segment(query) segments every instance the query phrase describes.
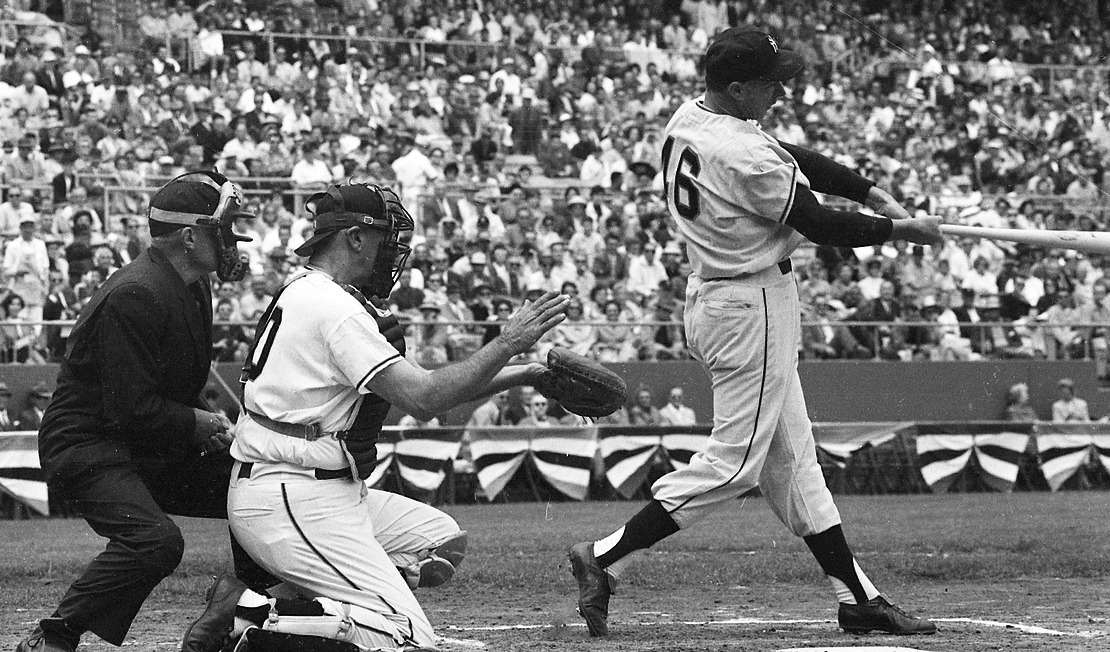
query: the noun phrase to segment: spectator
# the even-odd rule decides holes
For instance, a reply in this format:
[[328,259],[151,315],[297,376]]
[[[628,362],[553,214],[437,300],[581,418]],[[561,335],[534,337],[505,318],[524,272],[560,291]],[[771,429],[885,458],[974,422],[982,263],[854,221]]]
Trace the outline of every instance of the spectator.
[[27,318],[24,301],[18,294],[10,293],[0,303],[0,310],[6,323],[2,328],[8,348],[3,357],[6,362],[33,364],[41,364],[45,362],[45,358],[41,353],[34,326],[26,324]]
[[0,236],[7,238],[16,238],[20,233],[20,226],[26,219],[36,223],[38,219],[34,208],[29,202],[25,201],[23,188],[19,186],[9,187],[7,200],[0,205]]
[[6,383],[0,381],[0,431],[14,431],[19,429],[18,420],[13,417],[10,411],[10,402],[12,393]]
[[879,296],[860,307],[851,317],[852,321],[865,322],[882,322],[877,324],[857,325],[850,328],[858,343],[869,351],[873,357],[894,360],[898,359],[904,344],[902,330],[895,326],[895,322],[901,321],[901,304],[895,300],[895,289],[892,282],[883,279],[881,283]]
[[548,400],[540,394],[536,393],[531,395],[530,399],[526,405],[527,408],[525,416],[515,425],[522,427],[551,427],[556,425],[549,417],[548,413],[549,407]]
[[605,323],[597,327],[597,339],[592,352],[596,360],[600,362],[625,362],[635,360],[637,355],[636,348],[636,327],[622,319],[622,312],[620,304],[616,301],[610,299],[604,302],[604,317]]
[[629,425],[638,426],[648,425],[652,426],[660,424],[661,418],[659,410],[652,405],[652,391],[644,385],[637,390],[636,399],[633,405],[629,410]]
[[1021,422],[1034,421],[1038,420],[1038,416],[1029,401],[1029,394],[1028,385],[1024,383],[1016,383],[1010,387],[1006,395],[1006,404],[1002,420],[1014,422]]
[[683,401],[684,397],[684,392],[681,386],[671,388],[669,395],[668,403],[659,410],[660,425],[690,426],[697,424],[696,415],[690,407],[684,405]]
[[53,393],[48,384],[43,381],[35,384],[29,392],[26,399],[27,407],[20,414],[18,421],[18,430],[39,431],[45,409]]
[[1070,378],[1061,378],[1057,384],[1059,390],[1060,398],[1052,404],[1052,421],[1057,422],[1087,422],[1091,421],[1087,402],[1076,395],[1074,381]]
[[[45,242],[36,235],[37,221],[31,217],[26,217],[21,220],[19,227],[20,237],[8,243],[3,256],[3,270],[9,289],[22,297],[26,304],[26,316],[29,321],[38,322],[42,320],[46,296],[49,289],[49,259]],[[35,325],[36,330],[41,332],[41,326]]]
[[584,323],[585,315],[584,306],[582,300],[576,297],[569,302],[566,312],[566,320],[555,327],[551,332],[550,337],[551,345],[565,347],[580,355],[590,356],[598,337],[597,327],[592,324]]
[[508,425],[506,418],[506,409],[508,405],[509,391],[505,390],[491,396],[474,410],[468,420],[467,426],[482,427]]
[[825,295],[819,295],[814,299],[811,309],[811,314],[805,316],[803,328],[803,348],[805,356],[820,359],[863,359],[871,357],[870,351],[859,343],[848,329],[842,322],[843,315],[847,310],[842,303]]

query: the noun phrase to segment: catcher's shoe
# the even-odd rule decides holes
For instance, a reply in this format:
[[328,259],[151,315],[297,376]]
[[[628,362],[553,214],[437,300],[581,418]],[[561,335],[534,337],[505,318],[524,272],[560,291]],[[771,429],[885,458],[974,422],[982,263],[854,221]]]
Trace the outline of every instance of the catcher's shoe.
[[578,612],[586,621],[590,635],[594,637],[602,637],[608,635],[608,605],[610,595],[615,593],[616,580],[604,569],[599,565],[593,551],[593,542],[583,542],[574,545],[568,551],[568,556],[571,566],[571,572],[577,581],[579,590]]
[[23,639],[16,647],[16,652],[74,652],[75,648],[74,646],[52,639],[48,640],[39,626],[36,626],[30,635]]
[[245,584],[225,572],[214,579],[206,594],[207,605],[205,610],[187,629],[183,638],[181,652],[219,652],[229,641],[230,635],[234,627],[235,609],[239,598],[247,588]]
[[464,559],[468,541],[466,531],[460,531],[431,550],[429,556],[417,563],[405,568],[400,569],[408,584],[411,589],[422,588],[433,588],[443,585],[452,579],[458,567]]
[[910,615],[881,596],[862,604],[849,604],[843,603],[839,604],[838,619],[839,625],[845,632],[856,634],[865,633],[875,630],[897,635],[934,634],[937,630],[936,625],[929,620]]

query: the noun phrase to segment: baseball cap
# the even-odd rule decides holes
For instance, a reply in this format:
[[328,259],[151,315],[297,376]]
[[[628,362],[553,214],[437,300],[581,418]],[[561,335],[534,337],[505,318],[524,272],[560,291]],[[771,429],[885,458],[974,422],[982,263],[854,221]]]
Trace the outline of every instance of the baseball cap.
[[1057,383],[1059,387],[1074,387],[1074,381],[1070,378],[1065,377],[1060,379]]
[[386,209],[381,194],[369,186],[359,185],[334,186],[331,188],[342,196],[342,206],[329,194],[321,193],[310,198],[313,213],[315,217],[313,235],[295,250],[296,255],[304,257],[310,256],[315,248],[331,235],[352,226],[364,226],[368,225],[364,218],[369,217],[375,220],[386,219]]
[[706,84],[708,88],[722,89],[732,82],[746,82],[756,80],[785,81],[799,74],[805,66],[805,60],[798,53],[780,48],[774,38],[764,32],[747,27],[733,27],[721,33],[707,49],[704,59]]

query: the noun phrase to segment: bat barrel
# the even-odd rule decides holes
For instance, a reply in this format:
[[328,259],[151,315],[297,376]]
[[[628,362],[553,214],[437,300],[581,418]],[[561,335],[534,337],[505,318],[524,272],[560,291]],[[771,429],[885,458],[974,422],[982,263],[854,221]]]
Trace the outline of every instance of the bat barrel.
[[978,237],[1025,244],[1051,249],[1068,249],[1084,252],[1104,254],[1110,254],[1110,233],[1079,231],[1058,231],[997,228],[944,224],[939,227],[944,235],[962,237]]

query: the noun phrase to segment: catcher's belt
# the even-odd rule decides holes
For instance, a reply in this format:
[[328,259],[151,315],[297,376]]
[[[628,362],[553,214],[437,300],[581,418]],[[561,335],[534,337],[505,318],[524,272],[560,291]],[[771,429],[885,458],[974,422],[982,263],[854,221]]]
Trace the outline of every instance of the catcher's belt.
[[[313,471],[314,475],[317,480],[349,479],[351,476],[349,468],[337,469],[330,469],[314,468]],[[240,462],[238,470],[235,474],[236,478],[241,479],[249,479],[254,469],[254,462]]]
[[[260,425],[276,433],[309,441],[314,441],[327,436],[333,436],[339,441],[341,449],[348,462],[348,467],[339,471],[332,471],[328,473],[341,473],[340,477],[347,477],[356,482],[360,482],[364,479],[360,476],[358,462],[347,445],[345,440],[376,441],[380,428],[380,422],[377,427],[367,428],[357,428],[335,431],[324,431],[317,423],[305,424],[296,424],[274,420],[244,407],[245,412]],[[324,469],[316,469],[317,479],[332,479],[319,477],[320,472]]]

